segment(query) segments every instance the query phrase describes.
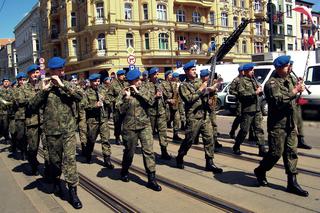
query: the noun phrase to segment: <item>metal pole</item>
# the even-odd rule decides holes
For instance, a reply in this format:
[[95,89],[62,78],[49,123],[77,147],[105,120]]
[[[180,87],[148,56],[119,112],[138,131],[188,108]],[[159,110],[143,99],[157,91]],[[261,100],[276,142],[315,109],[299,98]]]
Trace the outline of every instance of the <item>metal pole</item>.
[[173,46],[172,39],[172,34],[173,30],[171,28],[170,30],[170,39],[171,53],[171,67],[173,70],[173,49],[172,44]]
[[273,52],[273,19],[274,13],[273,15],[274,10],[273,12],[274,4],[273,5],[272,0],[268,0],[267,7],[267,14],[269,21],[269,52]]

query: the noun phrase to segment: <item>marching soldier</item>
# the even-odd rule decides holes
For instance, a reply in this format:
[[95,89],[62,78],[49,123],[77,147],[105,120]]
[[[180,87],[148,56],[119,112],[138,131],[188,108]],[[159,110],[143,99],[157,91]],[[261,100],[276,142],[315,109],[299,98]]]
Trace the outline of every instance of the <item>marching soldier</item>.
[[147,70],[143,72],[142,75],[141,81],[144,83],[148,81],[148,71]]
[[167,141],[167,137],[166,104],[166,99],[163,92],[163,87],[158,76],[159,68],[155,67],[154,67],[150,69],[148,74],[149,80],[145,85],[148,89],[155,97],[154,102],[152,106],[148,108],[148,113],[150,117],[151,124],[153,135],[156,131],[158,132],[161,150],[161,158],[165,160],[170,160],[171,158],[167,151],[168,142]]
[[110,132],[108,121],[108,113],[106,110],[105,105],[110,105],[111,103],[105,90],[100,87],[100,79],[101,75],[96,73],[89,75],[90,87],[86,91],[87,105],[85,106],[86,118],[88,134],[88,141],[86,145],[86,158],[88,163],[92,162],[91,161],[92,154],[94,147],[98,134],[100,134],[102,147],[102,151],[104,159],[104,163],[107,168],[112,169],[114,168],[110,158],[111,154],[111,146],[109,142]]
[[296,109],[296,105],[295,101],[297,97],[297,94],[304,91],[304,85],[302,80],[297,81],[296,85],[293,85],[289,77],[289,68],[290,56],[284,55],[275,59],[273,63],[275,69],[275,73],[268,81],[265,85],[264,91],[268,105],[268,121],[267,119],[269,150],[266,156],[264,156],[259,165],[254,171],[260,186],[266,186],[268,183],[266,177],[266,172],[272,169],[282,155],[288,180],[287,191],[298,195],[306,197],[308,196],[308,192],[302,189],[298,183],[296,178],[297,172],[297,164],[298,160],[297,149],[296,122],[294,118],[294,114]]
[[186,74],[186,81],[180,84],[179,91],[181,98],[184,102],[185,106],[186,118],[186,134],[185,138],[180,147],[176,159],[177,167],[183,170],[184,164],[183,157],[187,154],[199,132],[200,132],[203,138],[204,149],[205,151],[206,165],[205,167],[206,171],[211,171],[214,173],[221,173],[223,170],[215,165],[213,161],[214,153],[213,132],[211,122],[208,115],[205,104],[205,97],[207,92],[213,92],[216,90],[217,84],[207,88],[207,82],[202,83],[196,76],[196,61],[191,61],[186,63],[183,68]]
[[124,89],[119,97],[118,97],[116,106],[120,112],[124,116],[123,125],[123,132],[122,136],[124,145],[125,147],[123,155],[121,175],[121,180],[125,182],[129,182],[129,174],[128,170],[132,163],[133,158],[138,141],[140,140],[145,169],[148,175],[148,180],[147,187],[148,187],[155,191],[160,191],[162,190],[161,186],[157,184],[155,173],[155,158],[153,150],[153,140],[150,119],[146,110],[154,104],[154,94],[146,87],[142,83],[140,79],[141,72],[135,69],[129,71],[126,77],[129,82],[130,86]]
[[12,105],[12,101],[11,100],[12,96],[12,92],[10,86],[10,82],[9,78],[5,77],[2,80],[2,88],[0,91],[0,135],[4,136],[5,140],[6,144],[7,143],[10,141],[9,130],[9,110]]
[[[105,90],[106,93],[108,93],[108,91],[110,88],[112,82],[112,78],[110,77],[105,77],[102,86],[101,84],[101,88]],[[108,120],[110,119],[112,111],[112,105],[105,105],[105,108],[107,109],[105,109],[108,114]]]
[[112,101],[113,105],[113,111],[114,129],[115,143],[121,146],[120,133],[121,135],[122,123],[123,118],[121,116],[119,112],[115,107],[115,101],[118,96],[124,88],[128,85],[126,81],[125,80],[125,71],[123,70],[118,70],[117,73],[117,78],[112,80],[112,81],[108,94]]
[[262,88],[254,79],[254,71],[253,69],[255,65],[252,63],[248,63],[243,65],[242,70],[243,68],[244,76],[239,80],[238,95],[241,106],[241,119],[240,130],[235,140],[235,145],[234,143],[233,150],[234,154],[241,155],[240,146],[245,139],[249,131],[251,125],[253,125],[254,131],[257,137],[258,141],[257,141],[259,148],[259,156],[262,156],[266,154],[266,150],[263,130],[261,126],[262,116],[259,98],[262,94]]
[[59,57],[54,57],[48,60],[48,63],[50,78],[43,81],[42,90],[37,93],[29,102],[29,106],[30,110],[38,110],[43,107],[44,128],[49,156],[50,175],[54,180],[54,188],[61,186],[59,178],[62,172],[64,173],[65,179],[68,185],[69,191],[70,202],[74,208],[78,209],[82,208],[82,204],[77,195],[77,187],[79,180],[76,165],[76,138],[75,134],[76,128],[75,113],[72,106],[73,106],[74,102],[79,102],[82,98],[82,94],[69,82],[61,80],[65,64],[65,60]]

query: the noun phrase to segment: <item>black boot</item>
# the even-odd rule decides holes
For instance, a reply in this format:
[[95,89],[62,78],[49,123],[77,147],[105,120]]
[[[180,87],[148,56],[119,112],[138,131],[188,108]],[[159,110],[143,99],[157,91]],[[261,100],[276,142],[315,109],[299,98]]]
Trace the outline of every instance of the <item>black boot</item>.
[[192,144],[198,145],[199,143],[199,136],[198,136],[194,139],[194,143]]
[[221,144],[217,141],[215,141],[215,149],[218,148],[222,148],[222,144]]
[[129,182],[129,174],[128,169],[124,168],[122,168],[121,173],[121,180],[124,182]]
[[86,162],[89,164],[91,164],[92,156],[92,154],[90,153],[86,153]]
[[27,155],[25,151],[21,151],[21,158],[19,158],[23,161],[27,160]]
[[106,168],[110,169],[114,169],[114,166],[111,161],[110,156],[106,156],[105,154],[104,159],[104,164]]
[[266,146],[264,145],[259,145],[259,151],[258,155],[262,157],[266,156],[267,152]]
[[44,175],[43,175],[45,182],[49,183],[50,181],[50,175],[49,162],[46,160],[45,159],[44,166]]
[[184,165],[183,156],[179,154],[178,155],[176,158],[176,162],[177,168],[182,169],[184,169]]
[[165,146],[161,146],[161,159],[166,160],[171,160],[171,156],[169,155],[167,151],[167,147]]
[[259,186],[267,186],[268,184],[266,177],[266,172],[264,171],[260,171],[262,170],[258,168],[260,167],[254,169],[254,173],[256,177],[259,184]]
[[230,131],[229,134],[229,135],[231,139],[235,139],[235,132],[234,131]]
[[148,180],[147,187],[155,191],[161,191],[162,189],[160,185],[159,186],[156,180],[155,173],[156,172],[152,172],[148,174]]
[[240,146],[237,144],[236,143],[233,147],[233,153],[237,155],[241,155]]
[[212,158],[206,158],[206,163],[205,170],[208,171],[212,171],[214,173],[222,173],[223,171],[224,170],[220,168],[215,165]]
[[178,133],[179,132],[175,130],[174,132],[173,139],[175,141],[180,141],[183,139],[179,137]]
[[86,155],[86,147],[84,143],[81,143],[81,154],[84,158]]
[[288,176],[288,180],[287,191],[294,194],[305,197],[308,197],[309,193],[305,190],[303,190],[299,184],[297,182],[296,175],[294,174],[289,174]]
[[298,135],[298,148],[305,149],[311,149],[313,148],[309,145],[305,143],[304,138],[303,136]]
[[31,166],[31,175],[35,176],[39,175],[38,168],[39,163],[40,162],[36,161],[30,164]]
[[59,178],[54,178],[53,181],[51,180],[53,183],[53,188],[52,193],[53,193],[57,196],[62,197],[63,193],[62,187],[61,186],[61,182]]
[[115,142],[116,145],[122,145],[122,143],[120,139],[120,137],[116,137]]
[[75,186],[71,186],[70,184],[68,185],[69,191],[69,197],[71,205],[76,209],[80,209],[82,208],[82,204],[77,194],[77,187]]

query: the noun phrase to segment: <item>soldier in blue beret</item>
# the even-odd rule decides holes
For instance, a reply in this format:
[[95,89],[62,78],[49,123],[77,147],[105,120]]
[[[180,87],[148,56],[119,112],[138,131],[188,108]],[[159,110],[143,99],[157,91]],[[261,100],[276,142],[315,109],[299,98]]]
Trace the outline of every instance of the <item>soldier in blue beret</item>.
[[152,67],[148,72],[149,77],[151,75],[159,72],[159,68],[157,67]]
[[204,70],[200,70],[200,75],[201,79],[202,77],[206,77],[209,76],[209,70],[207,69],[202,69]]
[[33,64],[28,67],[26,72],[28,73],[31,72],[35,71],[40,69],[39,65],[35,64]]
[[141,79],[142,83],[143,83],[147,82],[148,78],[148,71],[147,70],[143,72],[142,75]]
[[44,80],[43,83],[42,90],[37,93],[29,102],[29,106],[31,110],[36,110],[43,109],[44,131],[45,132],[49,155],[50,177],[54,180],[55,188],[60,186],[60,178],[62,171],[64,174],[66,183],[68,184],[70,202],[74,208],[78,209],[82,208],[82,204],[77,194],[77,187],[79,180],[76,165],[76,159],[75,155],[76,151],[76,135],[75,137],[76,123],[75,116],[69,116],[75,114],[72,106],[81,101],[83,96],[80,90],[69,82],[64,80],[63,79],[65,60],[59,57],[54,57],[48,60],[49,74],[51,75],[51,79],[47,84]]
[[10,112],[10,110],[8,109],[12,108],[12,101],[13,96],[12,94],[11,83],[8,77],[9,76],[4,76],[1,82],[2,83],[2,87],[0,89],[0,96],[3,102],[7,102],[6,103],[3,107],[3,103],[1,103],[0,116],[0,137],[4,136],[5,138],[5,143],[9,143],[10,139],[9,128],[10,119],[8,119],[12,116],[9,116]]
[[179,73],[178,72],[174,72],[172,75],[173,78],[179,78]]
[[126,71],[125,73],[125,70],[118,70],[117,72],[117,76],[121,75],[125,75]]
[[196,67],[197,60],[196,62],[196,60],[192,60],[190,61],[183,66],[184,71],[186,71],[194,67]]
[[154,103],[154,98],[153,94],[149,92],[148,88],[141,82],[140,77],[141,74],[139,70],[133,69],[128,72],[126,77],[129,82],[129,86],[123,89],[122,94],[117,99],[116,105],[124,119],[123,124],[123,131],[122,133],[123,143],[125,147],[123,154],[122,168],[121,173],[121,180],[124,182],[129,182],[129,169],[132,163],[135,150],[139,140],[140,140],[145,169],[148,175],[148,180],[147,187],[155,191],[162,191],[161,186],[158,185],[155,174],[156,170],[155,158],[153,148],[153,140],[150,122],[150,118],[146,110]]
[[266,177],[266,172],[272,169],[281,157],[283,157],[283,161],[287,176],[287,191],[301,196],[306,197],[309,195],[308,191],[301,188],[297,181],[297,165],[298,161],[297,144],[296,121],[294,114],[296,106],[296,99],[299,93],[303,92],[305,88],[303,80],[298,80],[295,85],[291,81],[288,77],[290,69],[290,56],[283,55],[285,56],[280,56],[274,60],[275,72],[265,84],[264,91],[268,105],[268,136],[269,150],[266,156],[260,161],[260,165],[254,170],[259,185],[264,186],[268,185]]
[[165,78],[166,78],[170,75],[172,75],[173,71],[171,70],[169,70],[165,72]]

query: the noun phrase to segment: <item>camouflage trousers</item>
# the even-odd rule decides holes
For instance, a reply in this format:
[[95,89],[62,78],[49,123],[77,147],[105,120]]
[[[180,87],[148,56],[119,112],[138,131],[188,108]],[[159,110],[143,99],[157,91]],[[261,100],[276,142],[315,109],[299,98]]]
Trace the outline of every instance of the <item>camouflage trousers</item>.
[[120,139],[121,132],[122,128],[123,117],[120,113],[119,110],[115,109],[113,111],[114,128],[114,135],[116,139]]
[[160,146],[164,146],[165,148],[168,144],[167,139],[167,128],[166,113],[159,115],[150,115],[150,119],[151,123],[152,133],[155,133],[157,129],[158,132],[160,144]]
[[205,155],[206,158],[213,158],[214,156],[214,150],[213,131],[211,122],[208,117],[204,120],[205,119],[199,119],[191,118],[187,119],[185,135],[185,138],[180,146],[178,153],[181,157],[182,156],[186,155],[188,151],[191,147],[196,137],[201,134],[203,140]]
[[4,115],[0,115],[0,137],[3,136],[4,136],[6,140],[9,140],[10,139],[9,134],[9,119],[7,114],[2,114]]
[[46,139],[48,147],[49,159],[49,164],[50,176],[53,178],[57,178],[63,173],[65,177],[65,181],[73,186],[77,185],[79,180],[77,172],[76,163],[76,139],[75,132],[71,132],[67,134],[53,135],[46,135]]
[[266,156],[261,160],[259,168],[263,171],[270,171],[273,167],[282,156],[285,168],[286,174],[297,174],[297,164],[298,160],[297,149],[297,137],[295,129],[286,129],[279,128],[273,129],[268,131],[268,138],[269,150]]
[[42,126],[40,126],[40,138],[42,145],[44,157],[44,160],[47,162],[49,162],[49,158],[48,147],[45,133],[44,132]]
[[167,114],[168,114],[167,118],[167,122],[171,124],[173,121],[173,129],[174,131],[178,131],[180,129],[181,123],[180,114],[178,110],[174,109],[173,109],[170,107],[168,107],[168,109]]
[[100,134],[102,148],[102,152],[104,156],[110,156],[111,154],[111,146],[109,141],[110,135],[110,131],[107,119],[103,122],[99,123],[88,123],[87,126],[88,135],[87,136],[88,139],[86,147],[87,154],[91,154],[92,153],[94,149],[94,145],[96,141],[98,134]]
[[86,145],[87,141],[87,125],[85,115],[85,111],[82,111],[82,109],[79,113],[79,120],[78,124],[79,128],[79,133],[80,143]]
[[215,139],[216,138],[218,134],[218,128],[216,120],[216,111],[212,111],[211,113],[210,111],[209,118],[210,119],[213,131],[213,135]]
[[17,146],[21,151],[22,152],[26,154],[27,152],[27,144],[28,146],[26,132],[25,120],[22,120],[18,119],[16,120],[15,121],[15,131],[13,136],[12,137],[15,142]]
[[261,126],[261,123],[263,118],[261,112],[244,112],[246,113],[242,113],[240,127],[240,131],[239,131],[235,140],[235,144],[236,146],[240,146],[244,141],[250,129],[250,125],[251,126],[253,127],[253,131],[256,136],[258,141],[257,142],[258,145],[265,145],[264,134],[264,132]]
[[37,166],[39,163],[37,159],[38,150],[40,138],[41,130],[39,126],[37,125],[33,126],[28,126],[26,131],[28,144],[28,159],[29,163],[33,166]]
[[123,155],[122,165],[122,169],[126,170],[131,166],[136,147],[138,143],[138,140],[140,140],[143,159],[145,169],[147,173],[155,172],[155,158],[153,148],[153,139],[152,135],[151,126],[138,130],[128,130],[124,129],[123,131],[123,135],[122,135],[124,147],[125,147]]
[[304,136],[303,121],[302,117],[301,106],[299,105],[297,105],[297,109],[295,113],[296,113],[295,115],[297,126],[297,134],[300,136]]

